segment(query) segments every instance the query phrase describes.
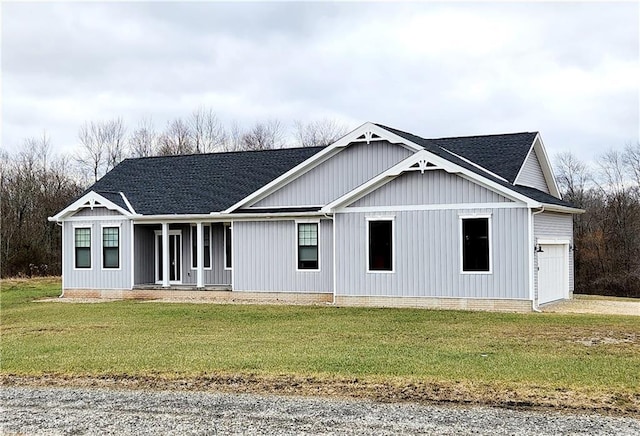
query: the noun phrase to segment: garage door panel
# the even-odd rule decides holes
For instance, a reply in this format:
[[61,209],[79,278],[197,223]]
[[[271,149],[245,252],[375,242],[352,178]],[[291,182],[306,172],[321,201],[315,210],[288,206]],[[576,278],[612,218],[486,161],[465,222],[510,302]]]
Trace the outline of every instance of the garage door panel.
[[540,246],[543,251],[538,254],[538,302],[541,304],[561,299],[568,298],[568,281],[567,277],[568,269],[568,259],[565,245],[557,244],[545,244]]

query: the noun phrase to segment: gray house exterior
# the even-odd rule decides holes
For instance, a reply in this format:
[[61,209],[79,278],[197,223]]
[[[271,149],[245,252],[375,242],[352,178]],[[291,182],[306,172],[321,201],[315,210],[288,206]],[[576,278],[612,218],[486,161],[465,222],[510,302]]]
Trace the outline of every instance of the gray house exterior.
[[529,311],[551,301],[570,298],[573,291],[573,214],[583,212],[562,200],[540,134],[533,132],[453,138],[426,139],[378,124],[366,123],[327,147],[131,159],[124,160],[76,201],[50,219],[61,224],[63,235],[63,296],[151,298],[168,294],[205,297],[314,302],[354,305]]

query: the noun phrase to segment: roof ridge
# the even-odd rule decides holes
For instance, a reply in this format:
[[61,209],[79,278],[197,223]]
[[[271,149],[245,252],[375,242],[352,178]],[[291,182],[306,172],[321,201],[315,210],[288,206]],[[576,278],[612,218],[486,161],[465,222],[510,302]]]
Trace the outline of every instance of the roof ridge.
[[245,153],[243,154],[266,152],[286,151],[293,150],[306,150],[327,148],[325,146],[315,146],[311,147],[289,147],[254,150],[239,150],[215,152],[201,153],[194,153],[170,155],[141,156],[139,157],[130,157],[123,159],[123,161],[130,160],[153,159],[187,157],[198,156],[227,155]]
[[501,133],[489,134],[476,135],[458,136],[447,137],[431,138],[426,138],[424,139],[433,140],[456,139],[461,139],[478,138],[498,136],[509,136],[527,134],[538,134],[538,131],[528,132],[530,131],[524,131],[520,132]]

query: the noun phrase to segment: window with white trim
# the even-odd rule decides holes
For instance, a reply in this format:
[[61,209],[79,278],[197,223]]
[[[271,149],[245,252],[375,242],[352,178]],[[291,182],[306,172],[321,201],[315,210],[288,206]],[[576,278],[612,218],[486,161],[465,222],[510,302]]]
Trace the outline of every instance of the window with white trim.
[[[204,268],[211,268],[211,240],[210,225],[203,225],[203,232],[204,260]],[[197,238],[197,226],[192,226],[191,229],[192,255],[192,269],[197,269],[197,244],[196,246]]]
[[319,269],[318,248],[318,223],[297,223],[298,235],[298,269],[305,270],[315,270]]
[[74,239],[75,261],[75,268],[80,269],[91,269],[91,228],[78,227],[74,229]]
[[103,269],[118,269],[120,266],[120,252],[119,233],[120,231],[119,227],[103,227],[102,232],[103,265]]
[[368,271],[393,271],[393,220],[388,219],[384,220],[368,220]]
[[224,227],[225,231],[224,236],[225,242],[224,240],[225,246],[225,269],[232,269],[232,229],[231,225],[225,225]]
[[462,272],[490,272],[490,241],[489,218],[484,217],[482,218],[462,218]]

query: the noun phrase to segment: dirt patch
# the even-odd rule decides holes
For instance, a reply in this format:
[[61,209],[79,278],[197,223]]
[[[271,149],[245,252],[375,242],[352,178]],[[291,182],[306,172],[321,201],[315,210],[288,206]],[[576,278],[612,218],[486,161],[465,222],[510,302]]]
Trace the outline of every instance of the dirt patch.
[[640,411],[640,393],[606,393],[534,386],[506,386],[457,382],[417,382],[408,383],[388,381],[379,382],[354,379],[321,378],[285,375],[279,376],[266,376],[251,374],[208,374],[192,377],[169,377],[162,375],[139,376],[119,375],[97,376],[80,376],[53,374],[38,376],[24,376],[4,373],[0,378],[0,386],[11,386],[81,387],[144,390],[181,391],[205,391],[352,398],[363,398],[381,402],[412,402],[424,404],[440,404],[444,403],[542,410],[546,409],[593,412],[619,416],[637,416]]
[[606,298],[598,298],[597,296],[579,295],[574,295],[573,299],[548,304],[541,307],[542,312],[557,313],[582,313],[595,314],[640,316],[640,300],[634,300],[623,298],[608,297]]

